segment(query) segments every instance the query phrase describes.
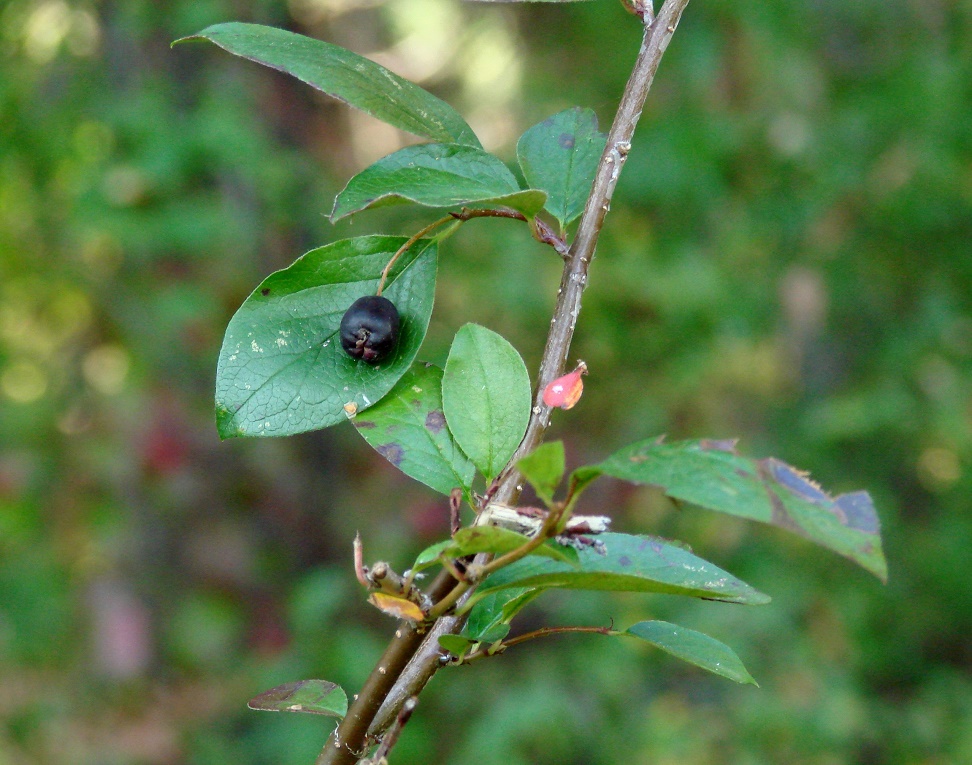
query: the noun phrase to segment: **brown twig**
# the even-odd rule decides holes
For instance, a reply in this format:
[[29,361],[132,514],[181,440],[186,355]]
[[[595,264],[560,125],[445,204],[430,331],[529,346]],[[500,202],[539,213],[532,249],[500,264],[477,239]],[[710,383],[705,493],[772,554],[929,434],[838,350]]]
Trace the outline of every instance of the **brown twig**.
[[609,627],[577,626],[551,627],[541,628],[507,640],[503,640],[498,650],[493,651],[480,649],[468,655],[461,660],[463,664],[500,653],[513,646],[535,639],[553,635],[572,633],[589,633],[606,635],[621,634],[614,631],[613,624]]
[[[413,235],[399,248],[389,260],[382,272],[376,294],[381,296],[392,268],[399,258],[418,241],[440,226],[453,220],[464,222],[476,218],[488,217],[507,218],[526,222],[528,220],[524,214],[508,208],[491,208],[470,210],[464,208],[460,211],[452,213],[429,224]],[[537,240],[554,248],[562,257],[566,257],[567,247],[562,238],[558,237],[548,225],[538,218],[533,218],[531,225],[531,231]]]
[[369,762],[373,765],[387,765],[387,759],[388,755],[397,742],[405,725],[408,721],[418,702],[418,698],[414,696],[408,699],[402,707],[397,716],[395,722],[389,729],[383,738],[381,743],[377,749],[374,756]]
[[[666,0],[656,17],[647,12],[641,17],[646,26],[643,42],[607,139],[591,191],[574,240],[568,251],[555,310],[540,366],[536,400],[524,438],[510,462],[512,466],[540,443],[549,423],[550,409],[543,404],[542,395],[547,385],[563,373],[600,231],[622,169],[631,146],[631,141],[659,63],[689,0]],[[317,765],[353,765],[366,735],[379,736],[394,720],[407,699],[418,694],[441,665],[442,654],[437,642],[438,636],[459,631],[465,622],[462,617],[447,615],[438,619],[425,638],[412,626],[403,623],[383,657],[318,759]],[[503,504],[514,504],[519,492],[520,473],[513,466],[505,475],[495,494],[494,500]],[[455,580],[444,571],[435,581],[429,594],[435,603],[455,588]],[[377,673],[383,682],[374,679]]]
[[452,220],[452,216],[445,216],[428,225],[412,236],[401,246],[387,263],[382,272],[376,294],[380,297],[384,288],[389,274],[393,266],[400,256],[419,240],[436,228]]

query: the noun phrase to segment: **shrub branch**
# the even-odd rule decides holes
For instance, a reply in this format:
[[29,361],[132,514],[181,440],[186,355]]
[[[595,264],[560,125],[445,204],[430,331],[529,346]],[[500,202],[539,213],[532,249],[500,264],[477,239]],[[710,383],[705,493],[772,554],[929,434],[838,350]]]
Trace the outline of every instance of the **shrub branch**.
[[[515,504],[520,492],[520,475],[515,463],[539,445],[550,422],[550,408],[543,403],[543,391],[548,384],[563,374],[597,241],[617,183],[631,147],[631,141],[658,66],[689,0],[666,0],[655,18],[646,12],[641,17],[645,25],[644,38],[609,134],[575,238],[567,253],[557,302],[540,366],[535,403],[525,435],[493,497],[503,504]],[[355,765],[363,755],[367,740],[379,738],[394,721],[407,700],[418,695],[435,672],[442,666],[442,653],[436,641],[440,635],[459,632],[464,624],[464,617],[444,614],[424,633],[421,625],[400,624],[391,643],[318,758],[316,765]],[[455,589],[456,581],[445,571],[434,581],[429,594],[437,602]]]

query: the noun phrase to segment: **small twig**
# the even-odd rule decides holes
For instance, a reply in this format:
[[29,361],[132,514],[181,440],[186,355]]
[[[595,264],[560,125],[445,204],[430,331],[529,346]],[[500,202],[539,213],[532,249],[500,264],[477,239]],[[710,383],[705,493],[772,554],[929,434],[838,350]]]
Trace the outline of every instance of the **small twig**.
[[531,232],[535,239],[541,243],[551,246],[564,258],[568,257],[568,246],[564,239],[555,232],[543,219],[536,217],[529,219],[522,213],[508,208],[486,209],[471,210],[464,208],[461,212],[451,214],[455,219],[463,221],[481,217],[498,217],[514,219],[530,223]]
[[[506,208],[472,210],[464,208],[460,211],[452,213],[431,223],[412,236],[395,252],[382,271],[376,294],[381,296],[392,268],[399,258],[418,241],[440,226],[452,220],[463,222],[476,218],[489,217],[507,218],[523,221],[528,221],[525,215],[517,211]],[[534,237],[542,243],[550,245],[563,257],[567,258],[567,246],[563,239],[557,236],[548,225],[538,218],[534,218],[531,227]]]
[[451,217],[457,220],[466,221],[476,218],[485,217],[495,217],[513,219],[523,221],[527,221],[526,216],[518,211],[508,208],[495,208],[473,209],[462,208],[462,211],[449,213]]
[[[423,625],[414,625],[402,620],[396,630],[393,638],[350,706],[347,713],[328,740],[317,759],[315,765],[352,765],[360,758],[352,751],[362,746],[372,722],[395,683],[411,660],[427,635]],[[451,586],[451,576],[435,581],[428,594],[433,601],[442,598]],[[396,715],[405,699],[396,702],[392,715]],[[387,720],[382,730],[386,729],[391,720]]]
[[461,527],[461,517],[460,512],[463,495],[462,490],[457,487],[450,494],[449,500],[450,522],[450,536],[454,536]]
[[363,565],[363,547],[360,532],[357,532],[353,542],[354,565],[356,577],[361,585],[367,589],[371,589],[372,583],[369,577],[369,570]]
[[638,57],[624,92],[595,175],[595,179],[570,250],[570,258],[565,265],[556,307],[541,362],[535,403],[524,438],[510,461],[514,468],[507,473],[495,496],[496,501],[506,504],[515,504],[520,476],[515,463],[538,446],[548,426],[551,409],[543,403],[542,394],[548,384],[562,375],[581,306],[581,299],[587,284],[588,274],[604,219],[609,209],[615,188],[631,147],[631,141],[658,66],[689,0],[666,0],[656,18],[647,13],[641,17],[645,23],[645,34]]
[[430,224],[425,227],[408,239],[396,252],[388,262],[382,272],[376,295],[381,296],[391,269],[400,256],[419,240],[436,228],[452,220],[453,216],[445,216]]
[[491,650],[478,649],[474,652],[469,654],[462,659],[463,664],[476,660],[499,654],[511,647],[531,640],[552,635],[571,633],[589,633],[607,635],[622,634],[613,630],[613,620],[610,627],[575,626],[553,627],[541,628],[501,642],[499,646]]
[[564,238],[556,233],[546,222],[539,218],[533,218],[532,233],[537,240],[554,248],[561,257],[565,260],[570,259],[569,248]]
[[418,703],[418,697],[412,696],[404,704],[398,714],[395,721],[386,733],[371,759],[363,762],[369,765],[387,765],[387,758],[391,750],[397,742],[405,725],[406,725]]

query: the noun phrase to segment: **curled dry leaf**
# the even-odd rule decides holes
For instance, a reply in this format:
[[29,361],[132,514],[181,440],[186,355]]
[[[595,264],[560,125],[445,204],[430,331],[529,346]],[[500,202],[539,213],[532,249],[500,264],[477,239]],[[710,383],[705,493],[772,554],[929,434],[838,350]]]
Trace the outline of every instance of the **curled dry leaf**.
[[369,602],[384,613],[398,619],[405,619],[412,622],[420,622],[426,617],[420,607],[406,598],[381,592],[373,592],[369,597]]

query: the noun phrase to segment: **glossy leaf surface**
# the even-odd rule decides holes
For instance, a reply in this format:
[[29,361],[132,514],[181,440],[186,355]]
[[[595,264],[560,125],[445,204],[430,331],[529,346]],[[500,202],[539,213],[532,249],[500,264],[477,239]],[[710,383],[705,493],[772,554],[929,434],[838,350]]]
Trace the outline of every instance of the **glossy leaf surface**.
[[802,472],[774,458],[755,460],[738,455],[734,441],[688,441],[668,443],[652,440],[635,444],[615,454],[592,469],[624,480],[658,486],[669,496],[713,510],[778,526],[801,535],[854,561],[883,580],[888,576],[881,543],[879,519],[870,496],[862,491],[831,497]]
[[596,114],[588,109],[572,108],[556,114],[526,131],[517,142],[517,155],[526,180],[530,186],[547,192],[548,198],[545,207],[564,227],[582,213],[593,182],[598,162],[606,144],[606,136],[598,131]]
[[703,633],[663,621],[645,621],[633,625],[624,633],[641,639],[685,661],[739,683],[756,685],[757,684],[733,650],[721,642]]
[[447,426],[442,406],[441,388],[442,370],[430,364],[416,363],[399,381],[392,390],[375,405],[353,418],[353,424],[366,441],[384,457],[403,472],[442,494],[449,495],[453,488],[461,487],[468,496],[475,473],[475,467],[456,444]]
[[493,155],[475,147],[452,144],[433,143],[407,147],[383,158],[353,177],[337,196],[331,215],[332,222],[364,209],[411,202],[432,208],[493,207],[505,206],[519,211],[531,218],[545,205],[546,193],[535,190],[521,190],[516,179],[503,162]]
[[280,711],[309,713],[341,718],[347,713],[348,703],[346,694],[340,686],[328,681],[312,679],[283,684],[260,694],[248,702],[248,708],[260,711]]
[[479,146],[479,141],[469,126],[453,108],[439,98],[372,61],[341,47],[274,27],[232,22],[210,26],[197,34],[178,41],[206,39],[233,54],[290,74],[317,89],[401,130],[433,140]]
[[398,259],[383,294],[395,303],[402,319],[398,344],[391,356],[376,367],[353,359],[342,350],[337,332],[344,312],[358,297],[375,293],[382,269],[405,240],[400,237],[369,236],[339,241],[308,252],[288,268],[270,275],[247,299],[229,323],[219,357],[216,385],[217,424],[221,438],[240,436],[281,436],[326,427],[345,420],[352,411],[362,411],[385,395],[408,370],[424,338],[432,310],[436,270],[436,244],[426,241],[419,242]]
[[603,554],[590,547],[579,549],[580,565],[578,569],[558,562],[536,557],[525,558],[501,569],[487,578],[473,597],[480,597],[489,592],[510,587],[526,587],[647,592],[682,595],[757,606],[769,602],[770,598],[712,564],[673,544],[657,538],[603,532],[596,538],[605,545]]
[[466,324],[456,334],[445,367],[442,387],[444,411],[449,427],[461,449],[468,455],[487,479],[493,479],[506,464],[523,438],[529,418],[532,401],[530,379],[523,360],[512,345],[498,334],[479,325]]

